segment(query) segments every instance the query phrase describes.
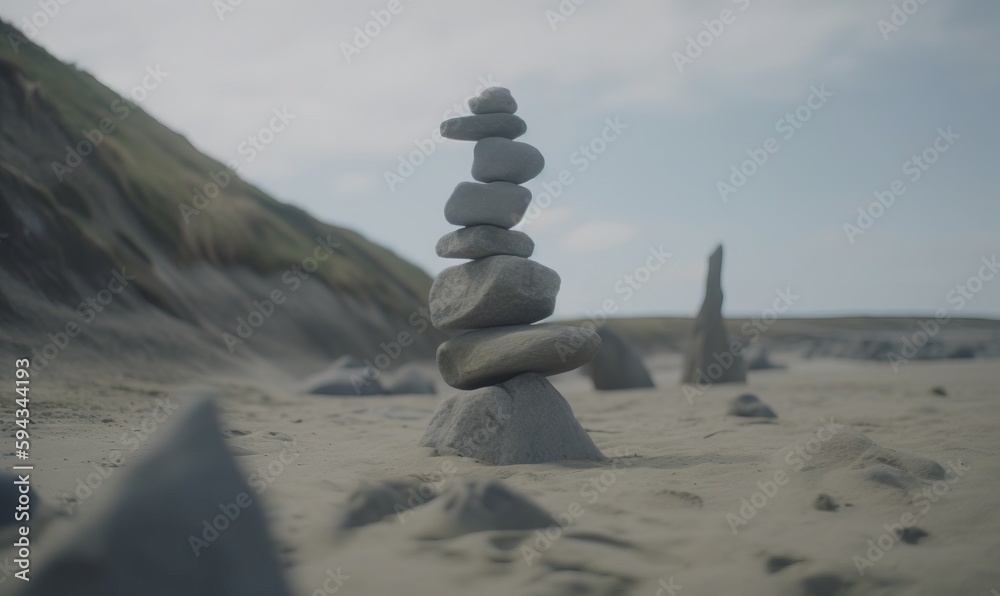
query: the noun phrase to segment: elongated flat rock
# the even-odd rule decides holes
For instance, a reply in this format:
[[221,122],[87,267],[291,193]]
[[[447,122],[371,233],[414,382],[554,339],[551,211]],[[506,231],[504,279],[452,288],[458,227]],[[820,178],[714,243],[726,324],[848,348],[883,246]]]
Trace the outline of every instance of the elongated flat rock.
[[532,198],[531,192],[527,188],[507,182],[495,182],[487,184],[471,182],[462,182],[457,185],[447,202],[444,211],[446,220],[453,225],[465,226],[490,225],[508,229],[520,222]]
[[601,347],[601,340],[596,332],[584,328],[552,325],[520,325],[469,331],[442,343],[437,350],[437,362],[445,381],[453,387],[460,389],[474,389],[505,382],[525,372],[535,372],[546,376],[567,372],[585,364],[595,357]]
[[508,230],[500,227],[489,225],[478,225],[460,229],[442,236],[436,246],[437,256],[444,258],[457,258],[476,259],[498,255],[509,255],[527,258],[533,253],[534,243],[528,235],[522,232]]
[[478,141],[475,146],[472,173],[474,179],[481,182],[492,182],[503,181],[521,185],[537,176],[544,167],[544,158],[538,149],[528,144],[499,137],[488,137]]
[[508,89],[501,87],[490,87],[481,92],[478,97],[470,98],[469,103],[470,110],[473,114],[506,113],[512,114],[516,112],[518,106]]
[[487,327],[529,324],[548,317],[553,313],[557,294],[560,286],[560,278],[556,272],[534,261],[514,256],[498,255],[447,268],[440,273],[433,283],[429,294],[432,323],[437,329],[448,330],[477,329]]
[[442,137],[457,140],[476,141],[489,137],[500,137],[508,139],[514,139],[524,134],[527,129],[526,123],[517,115],[502,113],[485,114],[454,118],[442,122],[440,129]]
[[605,458],[575,417],[568,403],[544,376],[534,373],[524,373],[500,385],[486,387],[469,392],[461,392],[444,399],[435,412],[421,441],[421,446],[433,448],[432,455],[454,455],[472,458],[495,465],[506,465],[549,462],[563,460],[601,460]]

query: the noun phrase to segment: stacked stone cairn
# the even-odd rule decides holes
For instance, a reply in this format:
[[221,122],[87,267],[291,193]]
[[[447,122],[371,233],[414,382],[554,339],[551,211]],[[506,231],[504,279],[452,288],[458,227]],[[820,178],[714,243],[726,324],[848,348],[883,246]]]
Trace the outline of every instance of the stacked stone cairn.
[[436,277],[429,295],[431,321],[437,329],[463,332],[442,344],[437,351],[438,366],[446,383],[462,391],[445,399],[437,409],[420,444],[433,449],[433,455],[459,455],[498,465],[577,459],[603,460],[603,456],[574,416],[570,406],[545,377],[578,368],[593,359],[602,345],[597,333],[583,328],[532,324],[552,315],[561,280],[556,272],[530,259],[535,243],[523,232],[509,230],[521,220],[531,200],[531,192],[521,185],[541,173],[545,160],[534,146],[512,140],[526,133],[526,123],[514,114],[518,106],[507,89],[492,86],[468,102],[473,115],[446,120],[441,126],[442,137],[475,142],[472,176],[477,182],[460,182],[445,205],[445,219],[462,228],[441,237],[435,250],[440,257],[472,260],[446,269]]

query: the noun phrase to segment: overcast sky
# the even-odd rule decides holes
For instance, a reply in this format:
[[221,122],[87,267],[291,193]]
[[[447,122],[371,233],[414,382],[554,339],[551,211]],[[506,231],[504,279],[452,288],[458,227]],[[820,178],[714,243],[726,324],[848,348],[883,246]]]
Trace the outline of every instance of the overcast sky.
[[[577,316],[609,304],[625,315],[693,314],[702,299],[707,256],[720,241],[726,248],[723,276],[727,314],[759,315],[787,287],[796,297],[790,315],[931,313],[940,307],[959,315],[1000,316],[1000,278],[971,283],[961,307],[950,291],[981,271],[1000,250],[1000,207],[995,176],[1000,169],[1000,4],[992,1],[886,0],[807,2],[749,0],[590,2],[581,0],[423,1],[103,0],[69,1],[34,32],[24,19],[42,23],[39,0],[4,0],[0,14],[58,57],[76,64],[124,95],[153,67],[169,73],[140,105],[214,158],[240,163],[242,175],[279,199],[302,207],[324,221],[355,229],[433,273],[456,262],[435,256],[436,239],[454,228],[443,219],[443,205],[457,182],[471,179],[472,142],[435,142],[430,134],[484,82],[510,87],[529,130],[520,140],[540,148],[547,161],[543,174],[527,184],[539,201],[547,183],[572,179],[559,195],[532,208],[532,218],[520,227],[537,242],[534,258],[562,276],[556,316]],[[251,162],[239,146],[283,108],[295,117]],[[638,271],[659,248],[671,255],[656,271]],[[878,191],[889,206],[873,205]],[[872,217],[859,223],[859,207]]]

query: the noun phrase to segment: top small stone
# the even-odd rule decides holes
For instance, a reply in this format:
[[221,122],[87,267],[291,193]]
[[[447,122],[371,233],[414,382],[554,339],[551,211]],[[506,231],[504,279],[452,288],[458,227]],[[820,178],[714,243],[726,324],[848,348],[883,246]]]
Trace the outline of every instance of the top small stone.
[[517,104],[508,89],[501,87],[491,87],[482,91],[480,95],[469,100],[469,106],[472,113],[477,115],[495,113],[507,113],[512,114],[516,112],[517,108]]

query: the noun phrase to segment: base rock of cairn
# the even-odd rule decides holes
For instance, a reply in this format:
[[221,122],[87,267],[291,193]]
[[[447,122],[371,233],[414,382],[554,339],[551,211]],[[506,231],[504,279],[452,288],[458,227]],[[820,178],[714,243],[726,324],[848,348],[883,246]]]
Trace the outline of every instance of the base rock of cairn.
[[545,377],[578,368],[593,359],[602,345],[598,334],[584,328],[533,324],[553,314],[561,279],[556,272],[530,259],[535,244],[525,233],[508,229],[520,222],[532,196],[521,184],[540,174],[545,160],[534,146],[512,140],[527,131],[524,121],[513,115],[518,106],[507,89],[490,88],[468,102],[473,115],[446,121],[441,126],[442,137],[476,142],[472,167],[473,182],[460,182],[445,205],[445,217],[450,223],[466,227],[443,236],[437,244],[438,256],[473,260],[444,270],[436,277],[429,294],[431,321],[437,329],[465,331],[440,345],[437,355],[439,369],[448,385],[464,390],[445,399],[437,409],[420,444],[433,449],[433,455],[460,455],[499,465],[586,459],[606,459],[576,419],[568,403]]
[[420,445],[433,448],[433,455],[451,455],[472,458],[498,465],[540,463],[561,460],[601,460],[605,458],[575,417],[569,404],[544,376],[537,373],[524,373],[504,383],[450,396],[441,403],[432,418]]

